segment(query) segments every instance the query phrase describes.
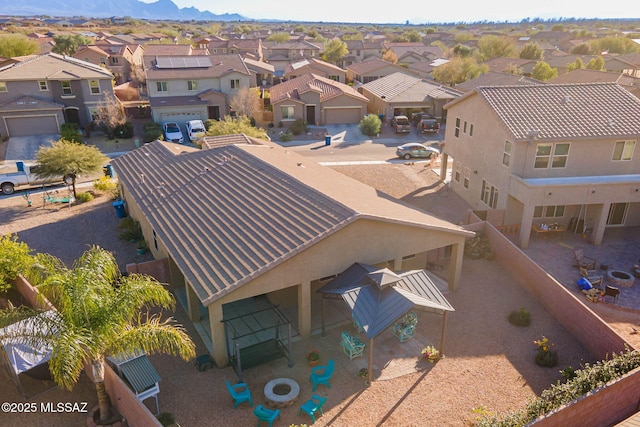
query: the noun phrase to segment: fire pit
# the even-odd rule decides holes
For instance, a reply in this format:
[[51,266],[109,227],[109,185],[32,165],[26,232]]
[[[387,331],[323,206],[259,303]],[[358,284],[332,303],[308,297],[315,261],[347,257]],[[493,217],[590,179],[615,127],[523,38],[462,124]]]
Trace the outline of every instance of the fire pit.
[[635,280],[632,274],[628,273],[624,271],[616,270],[610,270],[607,274],[608,279],[613,285],[623,287],[632,287]]
[[293,405],[297,400],[300,390],[298,383],[292,379],[288,378],[278,378],[268,382],[265,386],[264,391],[266,405],[272,408],[284,408]]

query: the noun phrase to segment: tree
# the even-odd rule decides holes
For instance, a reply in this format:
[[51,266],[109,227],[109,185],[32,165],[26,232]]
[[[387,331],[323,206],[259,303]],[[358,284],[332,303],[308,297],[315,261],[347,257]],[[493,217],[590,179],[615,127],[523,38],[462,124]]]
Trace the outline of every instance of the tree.
[[54,142],[48,147],[44,146],[40,147],[36,153],[36,160],[39,166],[36,173],[39,178],[50,178],[68,176],[72,178],[73,195],[77,197],[75,184],[77,176],[83,174],[90,174],[100,172],[103,166],[109,162],[109,158],[102,153],[99,149],[94,146],[89,146],[82,144],[78,144],[62,139]]
[[377,115],[373,114],[368,114],[360,121],[359,126],[360,131],[365,135],[370,136],[379,134],[381,129],[382,123],[380,119]]
[[578,57],[574,62],[567,64],[566,69],[567,73],[578,69],[582,69],[585,67],[583,62],[581,58]]
[[495,58],[506,57],[516,57],[516,50],[511,39],[506,37],[490,35],[481,37],[478,41],[479,55],[479,60],[484,61]]
[[286,42],[290,40],[290,36],[289,33],[283,32],[278,32],[272,34],[267,37],[266,41],[271,41],[277,43],[282,43]]
[[599,57],[593,58],[587,63],[587,64],[585,68],[595,70],[604,70],[605,62],[602,56],[597,56]]
[[532,71],[532,77],[536,79],[541,81],[545,81],[555,77],[559,74],[557,68],[553,68],[547,63],[543,61],[538,61],[535,65]]
[[95,116],[94,120],[97,124],[101,124],[105,126],[107,133],[109,139],[113,139],[115,128],[128,122],[123,107],[120,102],[114,95],[104,92],[104,99],[97,106],[96,116]]
[[30,39],[23,35],[17,34],[7,34],[0,37],[0,56],[9,58],[34,54],[39,51],[39,47],[36,41]]
[[432,72],[433,78],[438,81],[451,86],[475,78],[484,73],[488,72],[488,66],[485,64],[479,64],[473,57],[455,57],[449,62],[439,66]]
[[529,42],[524,46],[519,55],[520,59],[543,59],[543,51],[536,42]]
[[70,56],[76,53],[80,45],[87,45],[91,43],[91,39],[78,34],[73,35],[57,35],[52,38],[55,44],[51,51],[58,54]]
[[607,52],[610,54],[622,54],[638,52],[640,51],[640,45],[639,45],[629,38],[617,36],[610,36],[594,40],[590,42],[592,52],[599,54],[603,52]]
[[384,60],[393,64],[397,64],[398,59],[397,55],[390,48],[383,53],[382,58]]
[[242,87],[230,100],[230,105],[237,114],[251,118],[255,117],[257,113],[261,110],[261,103],[259,94],[255,88]]
[[263,139],[267,139],[266,130],[252,126],[249,117],[242,116],[235,118],[229,116],[225,116],[220,120],[207,120],[206,124],[207,128],[207,135],[212,136],[242,134],[253,137]]
[[403,36],[410,42],[418,42],[422,41],[422,37],[421,36],[417,31],[412,29],[407,31],[403,33]]
[[17,241],[17,235],[11,235],[7,234],[0,237],[0,292],[4,292],[11,287],[11,282],[20,274],[29,268],[34,262],[34,258],[30,255],[31,250],[26,243]]
[[324,61],[337,65],[342,59],[345,56],[349,53],[346,43],[336,37],[328,42],[325,46],[325,51],[322,57]]
[[591,49],[589,44],[585,43],[580,43],[571,49],[570,53],[573,54],[586,55],[590,53]]
[[456,56],[462,57],[466,57],[470,56],[473,52],[472,48],[468,46],[461,44],[457,44],[453,49],[453,54]]
[[[72,390],[86,364],[91,364],[97,394],[101,421],[110,418],[110,404],[104,381],[104,361],[107,356],[124,354],[132,355],[141,350],[147,353],[169,353],[189,360],[195,356],[195,347],[185,330],[172,319],[162,319],[162,313],[151,315],[148,311],[153,308],[174,310],[175,300],[162,284],[150,276],[135,274],[124,276],[120,274],[116,260],[109,251],[93,246],[75,261],[72,268],[67,268],[63,262],[52,256],[48,265],[56,267],[44,273],[44,279],[38,286],[39,293],[49,300],[56,309],[56,315],[32,317],[33,321],[11,337],[38,346],[45,344],[52,348],[49,369],[55,382],[64,389]],[[22,309],[0,312],[0,325],[36,314],[35,310]]]

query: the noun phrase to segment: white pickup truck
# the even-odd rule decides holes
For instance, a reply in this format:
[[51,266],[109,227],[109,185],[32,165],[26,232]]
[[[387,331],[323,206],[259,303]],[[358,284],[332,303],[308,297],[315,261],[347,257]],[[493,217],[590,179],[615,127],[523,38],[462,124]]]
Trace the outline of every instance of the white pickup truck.
[[8,195],[14,193],[15,189],[22,188],[33,188],[48,185],[54,185],[63,183],[62,177],[58,178],[46,178],[48,179],[38,178],[36,173],[38,165],[33,164],[29,164],[19,161],[16,164],[17,171],[13,172],[0,174],[0,188],[3,194]]

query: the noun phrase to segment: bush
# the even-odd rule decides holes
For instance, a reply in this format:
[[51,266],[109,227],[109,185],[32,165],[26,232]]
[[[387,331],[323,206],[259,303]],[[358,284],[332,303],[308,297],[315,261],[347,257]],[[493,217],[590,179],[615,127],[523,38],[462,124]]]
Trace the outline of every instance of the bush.
[[93,186],[95,190],[107,193],[114,199],[118,198],[119,192],[117,183],[107,176],[103,176],[93,181]]
[[175,420],[174,415],[168,412],[163,412],[160,414],[156,416],[158,417],[156,417],[163,427],[169,426],[175,424]]
[[126,123],[116,126],[114,130],[114,136],[120,138],[132,138],[134,133],[133,128],[133,124],[130,122],[126,122]]
[[62,139],[79,144],[83,142],[81,133],[79,132],[79,128],[77,123],[65,123],[60,126],[60,139]]
[[279,133],[279,137],[280,141],[285,142],[289,142],[292,140],[293,134],[289,131],[285,131],[287,132],[281,132]]
[[61,132],[68,131],[73,131],[78,132],[79,130],[79,125],[76,123],[65,123],[60,126],[60,130]]
[[308,124],[301,119],[296,119],[293,124],[289,126],[289,131],[294,135],[299,135],[303,133],[306,133],[308,129],[307,125]]
[[146,143],[154,141],[154,140],[161,139],[162,135],[162,128],[160,124],[155,122],[149,122],[144,124],[143,129],[144,133],[143,140]]
[[544,336],[539,340],[534,341],[534,343],[538,348],[535,358],[535,362],[540,366],[545,367],[553,367],[557,365],[558,359],[557,352],[551,350],[552,344],[547,337]]
[[380,133],[381,129],[382,123],[380,119],[377,115],[372,114],[368,114],[360,121],[359,126],[360,131],[364,134],[371,137]]
[[143,238],[142,231],[139,222],[132,217],[128,216],[128,217],[123,218],[119,224],[119,227],[121,231],[119,237],[123,240],[134,241],[138,241]]
[[18,241],[17,235],[6,234],[0,237],[0,293],[8,290],[11,286],[11,282],[20,274],[24,272],[31,267],[34,262],[34,257],[30,254],[32,250],[26,243]]
[[80,203],[88,202],[94,199],[94,195],[89,192],[83,192],[78,194],[77,193],[76,200]]
[[531,322],[531,318],[530,314],[526,308],[523,307],[518,310],[515,310],[510,313],[508,317],[509,322],[514,325],[524,327],[529,326]]

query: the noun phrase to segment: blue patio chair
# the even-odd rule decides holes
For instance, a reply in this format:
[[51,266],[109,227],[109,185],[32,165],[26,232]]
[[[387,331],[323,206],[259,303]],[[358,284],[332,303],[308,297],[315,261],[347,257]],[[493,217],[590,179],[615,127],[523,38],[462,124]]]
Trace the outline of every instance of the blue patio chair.
[[309,415],[313,423],[315,423],[315,413],[319,411],[322,416],[323,412],[322,408],[326,401],[328,397],[322,397],[316,394],[313,394],[310,400],[301,405],[299,411],[299,415],[303,411]]
[[253,403],[251,393],[246,383],[242,382],[238,383],[232,386],[229,381],[225,380],[228,391],[231,396],[234,400],[234,409],[236,409],[239,404],[245,402],[249,402],[251,407],[253,407]]
[[365,346],[358,338],[351,335],[344,331],[341,334],[341,345],[345,354],[347,354],[351,360],[356,357],[362,357]]
[[393,328],[393,333],[399,338],[400,342],[404,342],[412,338],[415,334],[415,329],[418,322],[418,317],[413,311],[408,313],[402,318],[400,322],[394,323]]
[[258,405],[254,410],[254,414],[257,418],[257,426],[259,427],[262,421],[267,422],[270,427],[272,427],[275,420],[280,414],[280,410],[278,409],[273,410],[266,408],[262,405]]
[[310,379],[313,384],[312,391],[316,390],[317,385],[324,384],[330,387],[329,381],[334,371],[335,367],[334,360],[330,359],[326,366],[319,366],[312,368]]

